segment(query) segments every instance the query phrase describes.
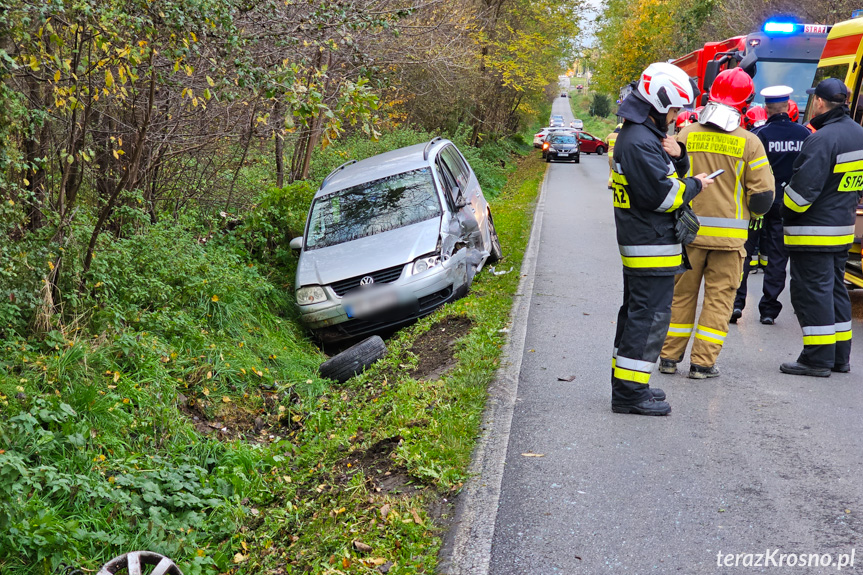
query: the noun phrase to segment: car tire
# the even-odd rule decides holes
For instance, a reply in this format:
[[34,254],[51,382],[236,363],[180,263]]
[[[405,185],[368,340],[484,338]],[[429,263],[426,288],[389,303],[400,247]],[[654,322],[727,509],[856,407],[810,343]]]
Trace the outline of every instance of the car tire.
[[364,340],[336,355],[320,365],[319,370],[321,377],[333,380],[342,383],[362,372],[385,354],[386,347],[381,337],[376,335]]
[[580,164],[580,154],[577,154],[575,158],[574,163],[578,164],[579,162]]
[[602,146],[598,146],[596,149],[596,153],[601,156],[603,155],[605,150],[604,149]]
[[490,253],[488,261],[492,263],[499,261],[503,256],[502,249],[490,210],[488,212],[488,222],[491,247]]
[[547,155],[546,154],[545,159],[546,163],[550,163],[551,161],[550,157]]

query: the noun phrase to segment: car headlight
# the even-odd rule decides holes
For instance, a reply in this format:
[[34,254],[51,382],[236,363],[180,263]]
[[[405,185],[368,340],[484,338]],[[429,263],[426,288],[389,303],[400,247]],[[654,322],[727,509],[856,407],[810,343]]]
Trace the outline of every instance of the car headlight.
[[327,300],[327,296],[325,290],[320,286],[306,286],[308,287],[303,287],[296,290],[296,297],[299,305],[308,305],[322,302]]
[[424,256],[414,261],[411,273],[413,275],[424,272],[434,267],[440,263],[440,256]]

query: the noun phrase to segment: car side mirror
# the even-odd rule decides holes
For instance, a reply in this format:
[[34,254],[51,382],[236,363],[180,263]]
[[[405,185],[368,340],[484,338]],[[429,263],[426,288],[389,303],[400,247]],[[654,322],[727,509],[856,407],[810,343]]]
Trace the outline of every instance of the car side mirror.
[[299,250],[303,248],[303,237],[297,237],[292,239],[289,245],[291,249],[295,250]]

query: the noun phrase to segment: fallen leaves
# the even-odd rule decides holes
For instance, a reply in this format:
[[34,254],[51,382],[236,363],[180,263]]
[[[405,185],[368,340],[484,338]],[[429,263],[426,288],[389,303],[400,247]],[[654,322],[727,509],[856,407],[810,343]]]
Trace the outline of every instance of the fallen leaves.
[[367,553],[372,551],[372,546],[366,544],[358,540],[352,540],[352,544],[356,551],[363,553]]
[[561,377],[560,375],[557,379],[558,381],[567,382],[571,382],[575,380],[577,376],[573,375],[569,375],[571,376],[567,376]]

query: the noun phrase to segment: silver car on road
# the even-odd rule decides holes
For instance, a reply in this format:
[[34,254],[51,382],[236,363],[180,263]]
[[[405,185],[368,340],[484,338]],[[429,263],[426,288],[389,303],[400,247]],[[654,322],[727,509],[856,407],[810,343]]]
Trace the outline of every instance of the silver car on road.
[[300,250],[296,279],[296,296],[302,322],[323,342],[349,339],[381,331],[410,322],[466,294],[474,276],[486,262],[498,260],[502,255],[490,210],[473,170],[452,142],[438,137],[427,143],[411,146],[340,166],[325,178],[311,205],[303,237],[294,238],[290,247]]

